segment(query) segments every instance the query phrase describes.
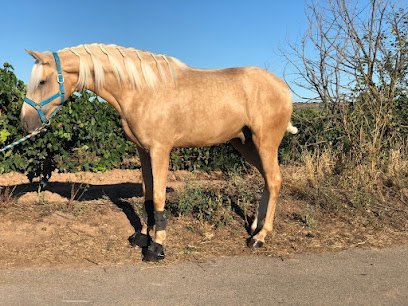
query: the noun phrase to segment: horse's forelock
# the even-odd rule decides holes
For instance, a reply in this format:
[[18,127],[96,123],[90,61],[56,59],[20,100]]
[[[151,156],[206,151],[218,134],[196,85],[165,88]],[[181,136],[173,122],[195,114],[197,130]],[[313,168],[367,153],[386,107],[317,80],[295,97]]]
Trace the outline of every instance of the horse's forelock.
[[43,64],[38,60],[37,59],[35,63],[33,66],[30,77],[28,85],[28,91],[33,91],[38,87],[43,75]]

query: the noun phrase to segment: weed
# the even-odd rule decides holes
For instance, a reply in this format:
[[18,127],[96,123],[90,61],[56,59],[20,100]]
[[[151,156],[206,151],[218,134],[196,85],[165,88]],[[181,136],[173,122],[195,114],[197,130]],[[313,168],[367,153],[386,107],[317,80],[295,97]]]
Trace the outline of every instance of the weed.
[[4,186],[6,187],[1,186],[0,189],[0,207],[7,207],[14,203],[15,201],[13,194],[16,188],[16,186],[15,186],[12,188],[8,187],[10,186]]
[[89,188],[89,184],[81,183],[79,185],[75,183],[72,183],[71,188],[71,193],[69,202],[78,201],[81,199],[84,194]]
[[305,217],[305,223],[308,227],[312,227],[313,226],[315,222],[314,217],[315,207],[309,204],[307,206]]
[[36,204],[39,205],[45,205],[49,204],[49,201],[45,199],[44,193],[42,192],[37,192],[37,199]]
[[231,210],[231,200],[220,192],[220,190],[210,188],[207,189],[197,184],[198,183],[187,182],[184,189],[181,191],[177,191],[176,198],[177,203],[169,203],[169,208],[173,215],[177,216],[192,215],[199,220],[206,221],[216,226],[216,227],[228,224],[232,221]]
[[229,172],[229,177],[226,182],[226,185],[223,190],[233,205],[233,208],[238,215],[240,215],[248,226],[249,220],[247,219],[248,215],[254,215],[257,206],[261,199],[263,189],[264,185],[263,179],[259,172],[253,168],[244,175],[239,172]]
[[[395,189],[399,191],[407,190],[408,186],[408,159],[403,157],[404,155],[402,150],[392,150],[389,155],[389,158],[384,168],[384,186],[388,189]],[[408,200],[407,196],[403,191],[401,196],[405,197],[405,201]]]
[[81,202],[67,201],[69,202],[61,203],[57,204],[57,210],[61,211],[62,212],[70,214],[77,217],[82,215],[86,213],[91,207],[88,202]]

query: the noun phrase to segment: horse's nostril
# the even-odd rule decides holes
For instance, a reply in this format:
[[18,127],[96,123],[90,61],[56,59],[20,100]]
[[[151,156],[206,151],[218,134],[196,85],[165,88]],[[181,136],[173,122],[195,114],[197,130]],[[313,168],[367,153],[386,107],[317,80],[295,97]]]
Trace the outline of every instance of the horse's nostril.
[[35,116],[27,113],[25,116],[21,116],[21,121],[22,127],[25,132],[31,132],[39,125],[38,120]]
[[24,131],[27,131],[28,130],[28,126],[26,122],[24,121],[22,120],[24,119],[21,119],[22,127]]

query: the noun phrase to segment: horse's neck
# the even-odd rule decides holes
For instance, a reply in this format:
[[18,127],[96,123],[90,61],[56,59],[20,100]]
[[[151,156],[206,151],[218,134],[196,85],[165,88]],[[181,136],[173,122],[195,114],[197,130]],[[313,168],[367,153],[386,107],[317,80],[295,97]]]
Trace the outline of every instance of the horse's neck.
[[[177,79],[182,76],[185,70],[191,68],[173,61],[167,62],[168,66],[162,67],[162,70],[152,62],[153,58],[148,57],[144,60],[149,63],[149,67],[154,70],[154,72],[159,81],[155,86],[150,86],[148,81],[145,77],[145,72],[140,68],[139,74],[142,79],[142,86],[133,86],[131,78],[128,74],[121,80],[115,73],[114,68],[106,56],[100,59],[103,65],[104,77],[103,87],[99,88],[95,87],[95,72],[92,64],[89,65],[89,74],[85,83],[85,88],[97,94],[111,104],[117,110],[121,113],[122,103],[129,103],[129,99],[137,100],[144,99],[149,99],[159,91],[164,90],[175,90],[177,86]],[[72,84],[79,80],[80,72],[80,59],[73,53],[68,50],[61,51],[62,62],[68,72],[77,76],[76,80],[72,78],[71,85],[74,91],[77,84]],[[163,80],[161,75],[166,67],[167,79]],[[155,71],[156,67],[159,71]],[[80,90],[80,87],[75,89]]]

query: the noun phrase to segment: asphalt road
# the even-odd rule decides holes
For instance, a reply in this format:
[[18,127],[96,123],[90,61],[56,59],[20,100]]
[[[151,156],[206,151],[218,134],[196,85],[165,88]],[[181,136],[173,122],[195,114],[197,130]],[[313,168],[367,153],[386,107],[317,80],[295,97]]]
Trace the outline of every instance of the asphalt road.
[[261,305],[288,304],[339,305],[353,304],[364,305],[408,305],[408,246],[394,248],[379,250],[352,250],[336,253],[317,255],[302,255],[286,260],[257,256],[223,258],[203,263],[194,262],[173,264],[166,267],[142,263],[133,266],[119,267],[97,267],[88,269],[58,268],[14,270],[0,270],[0,305],[63,305],[67,304],[126,305]]

